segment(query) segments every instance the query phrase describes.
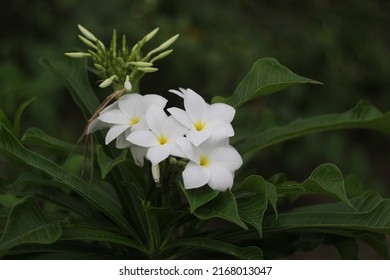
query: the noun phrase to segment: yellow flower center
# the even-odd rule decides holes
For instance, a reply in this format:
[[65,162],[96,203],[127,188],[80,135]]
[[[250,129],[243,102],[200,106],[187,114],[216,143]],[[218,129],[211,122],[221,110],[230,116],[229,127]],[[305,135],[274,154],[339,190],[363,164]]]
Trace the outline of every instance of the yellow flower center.
[[200,120],[199,120],[194,123],[194,127],[197,131],[201,131],[205,129],[206,125],[205,123]]
[[209,164],[209,158],[208,160],[207,156],[202,155],[201,157],[200,155],[200,165],[204,167],[207,167]]
[[137,125],[135,124],[139,123],[140,119],[139,117],[135,117],[129,120],[129,125]]
[[160,145],[164,145],[164,144],[168,143],[169,140],[167,136],[163,135],[162,135],[158,137],[158,141]]

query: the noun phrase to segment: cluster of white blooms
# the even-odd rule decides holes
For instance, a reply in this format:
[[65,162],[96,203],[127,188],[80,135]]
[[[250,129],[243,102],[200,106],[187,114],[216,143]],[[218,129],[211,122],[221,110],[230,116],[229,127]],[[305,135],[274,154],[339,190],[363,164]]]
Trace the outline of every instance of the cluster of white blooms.
[[207,184],[214,190],[224,191],[232,187],[233,183],[234,173],[242,164],[242,159],[238,152],[229,144],[229,138],[235,134],[231,123],[235,114],[235,108],[222,103],[209,104],[199,95],[190,89],[170,90],[184,99],[184,110],[176,108],[168,108],[169,116],[163,111],[168,100],[158,95],[142,95],[134,93],[124,95],[117,101],[100,112],[99,116],[89,125],[87,133],[91,133],[102,128],[109,128],[105,140],[107,145],[116,138],[116,148],[130,148],[135,163],[142,166],[145,158],[151,162],[153,175],[156,181],[159,179],[158,164],[170,156],[182,158],[189,161],[182,174],[184,185],[186,189],[198,188]]

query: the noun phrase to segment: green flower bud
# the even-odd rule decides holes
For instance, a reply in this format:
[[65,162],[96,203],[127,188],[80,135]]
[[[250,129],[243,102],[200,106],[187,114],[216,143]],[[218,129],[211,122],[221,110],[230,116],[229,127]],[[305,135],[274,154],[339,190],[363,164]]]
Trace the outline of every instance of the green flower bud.
[[112,83],[116,78],[117,80],[117,76],[115,75],[114,75],[109,78],[103,81],[99,86],[101,88],[105,88],[112,84]]
[[65,55],[73,58],[81,58],[90,57],[92,56],[88,53],[80,52],[68,52],[70,53],[65,53]]
[[150,67],[141,67],[136,70],[146,73],[150,73],[158,71],[158,68]]
[[157,56],[150,60],[150,63],[152,63],[167,56],[173,52],[173,49],[169,49],[169,50],[163,52],[157,55]]
[[96,41],[98,41],[98,39],[89,31],[85,28],[79,24],[78,27],[81,33],[88,39],[95,42]]

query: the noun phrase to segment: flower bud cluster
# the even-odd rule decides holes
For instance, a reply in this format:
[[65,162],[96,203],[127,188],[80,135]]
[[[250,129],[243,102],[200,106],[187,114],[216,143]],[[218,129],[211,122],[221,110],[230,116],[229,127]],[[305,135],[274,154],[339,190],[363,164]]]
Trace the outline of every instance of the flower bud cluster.
[[167,108],[168,116],[164,109],[168,101],[161,96],[152,94],[142,95],[136,93],[126,94],[100,112],[98,117],[89,124],[87,132],[89,134],[99,129],[108,128],[105,140],[106,144],[116,140],[116,147],[120,149],[129,148],[136,164],[143,167],[145,158],[151,162],[153,177],[157,183],[160,175],[158,167],[159,163],[169,158],[171,162],[175,161],[172,157],[184,159],[187,163],[182,174],[185,189],[197,188],[207,184],[214,190],[225,191],[233,186],[234,173],[242,164],[242,159],[238,152],[229,144],[229,138],[235,134],[231,123],[235,114],[235,108],[222,103],[209,104],[199,95],[191,89],[170,90],[184,99],[184,109],[176,108]]
[[139,81],[144,74],[154,72],[159,69],[154,66],[154,62],[168,56],[173,50],[168,48],[176,41],[179,35],[175,35],[154,49],[143,55],[142,50],[143,46],[153,38],[158,33],[158,27],[146,35],[129,50],[127,44],[126,35],[122,36],[121,44],[118,44],[116,29],[114,30],[110,46],[106,47],[97,37],[81,25],[78,25],[81,34],[78,38],[90,49],[86,52],[69,52],[64,54],[73,58],[83,58],[87,57],[92,59],[96,74],[103,80],[99,86],[102,88],[112,86],[114,90],[123,90],[130,93],[132,89],[137,86]]

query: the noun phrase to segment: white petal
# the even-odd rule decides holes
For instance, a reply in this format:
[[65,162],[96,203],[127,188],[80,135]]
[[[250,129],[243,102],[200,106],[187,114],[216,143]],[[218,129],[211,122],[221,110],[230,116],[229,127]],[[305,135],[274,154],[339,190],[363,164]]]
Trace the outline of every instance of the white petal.
[[126,139],[132,143],[139,146],[144,147],[152,147],[158,145],[159,145],[156,135],[150,131],[146,130],[139,130],[132,132]]
[[142,95],[135,93],[131,93],[133,94],[126,94],[121,97],[118,101],[118,105],[120,109],[127,118],[131,118],[135,116],[136,116],[136,109],[138,104],[143,97]]
[[209,166],[210,174],[210,178],[208,182],[208,184],[212,189],[220,191],[224,191],[231,188],[233,185],[233,178],[234,178],[232,173],[229,169],[224,166],[216,164],[213,164]]
[[146,156],[147,148],[142,147],[135,145],[131,145],[130,148],[131,153],[134,161],[136,165],[141,166],[141,168],[144,164],[144,157]]
[[176,119],[176,120],[188,128],[193,129],[194,125],[192,121],[189,118],[187,114],[184,110],[174,107],[166,110]]
[[184,136],[188,131],[188,128],[179,123],[173,116],[169,116],[165,121],[162,128],[162,133],[167,136],[170,140],[175,140],[180,137]]
[[207,139],[209,138],[211,134],[209,130],[205,130],[201,131],[191,130],[186,135],[189,140],[196,146],[198,146],[202,143]]
[[212,126],[207,130],[210,131],[211,131],[211,135],[212,141],[217,141],[234,136],[234,131],[232,125],[223,121],[219,121],[222,122],[220,125],[214,125],[218,122],[214,121]]
[[97,118],[96,118],[88,125],[87,132],[85,133],[90,134],[98,130],[112,126],[110,124],[103,122]]
[[[187,158],[187,157],[179,146],[177,142],[177,140],[182,139],[180,138],[178,138],[175,142],[169,143],[170,154],[173,156],[183,158]],[[183,138],[185,137],[181,137]]]
[[204,185],[209,181],[210,177],[210,173],[208,169],[200,166],[192,162],[189,162],[186,166],[186,167],[182,174],[183,178],[184,186],[187,190],[188,189],[198,188]]
[[131,128],[129,128],[129,129],[119,135],[116,140],[116,148],[120,149],[124,149],[129,148],[132,144],[125,138],[129,135]]
[[168,146],[166,145],[157,145],[159,146],[155,146],[148,149],[146,156],[151,162],[154,166],[155,165],[166,159],[170,154],[170,150]]
[[205,112],[209,106],[202,97],[190,89],[187,89],[187,90],[184,95],[184,106],[189,117],[191,121],[195,122],[201,120],[205,117]]
[[151,105],[146,114],[146,120],[151,130],[157,135],[161,135],[164,122],[168,119],[168,117],[162,108],[159,107],[155,105]]
[[200,155],[197,150],[195,146],[186,138],[184,137],[180,137],[182,138],[177,139],[176,142],[181,151],[185,156],[184,157],[188,159],[197,163],[199,162],[199,159]]
[[147,94],[149,95],[144,95],[143,97],[137,105],[136,112],[138,117],[144,115],[151,106],[154,105],[161,108],[164,108],[167,102],[167,99],[159,95],[153,94]]
[[209,108],[208,117],[211,119],[215,119],[215,118],[224,120],[225,121],[229,123],[232,121],[235,115],[235,110],[232,106],[222,103],[214,103],[216,104],[211,104]]
[[184,98],[183,89],[181,89],[179,90],[181,91],[172,89],[168,91],[177,95],[182,98]]
[[117,125],[113,125],[109,130],[106,135],[105,140],[106,145],[110,143],[110,142],[116,138],[127,129],[131,126],[128,125],[119,124]]
[[114,110],[109,110],[101,114],[98,118],[99,119],[104,122],[112,124],[127,124],[129,123],[129,119],[124,115],[122,111],[117,109],[112,109]]
[[211,151],[209,155],[211,161],[214,163],[222,165],[229,169],[230,171],[234,171],[238,169],[242,164],[243,162],[241,157],[237,150],[231,146],[228,146],[224,147],[218,147]]

